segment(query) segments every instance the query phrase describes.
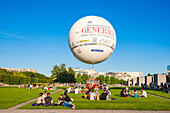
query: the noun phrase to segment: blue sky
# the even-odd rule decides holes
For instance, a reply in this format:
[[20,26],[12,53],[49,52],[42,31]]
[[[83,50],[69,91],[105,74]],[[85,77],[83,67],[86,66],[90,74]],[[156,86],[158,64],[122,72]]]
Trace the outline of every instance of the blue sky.
[[68,41],[68,37],[69,31],[73,24],[79,19],[85,16],[93,15],[100,16],[108,20],[113,26],[117,35],[117,45],[111,57],[107,60],[94,66],[97,71],[102,71],[106,72],[113,71],[143,71],[145,76],[148,73],[165,73],[167,65],[170,64],[170,0],[87,0],[83,1],[77,0],[67,0],[69,1],[61,0],[62,1],[53,0],[0,0],[0,67],[33,68],[37,69],[41,73],[45,74],[49,76],[51,75],[50,71],[55,64],[60,65],[61,63],[65,63],[67,67],[79,67],[85,69],[91,69],[90,65],[81,62],[74,57],[69,48]]

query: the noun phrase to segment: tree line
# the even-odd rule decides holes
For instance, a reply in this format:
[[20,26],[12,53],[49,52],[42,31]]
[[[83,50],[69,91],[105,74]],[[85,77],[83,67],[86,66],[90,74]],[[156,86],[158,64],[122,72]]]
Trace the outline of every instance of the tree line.
[[[81,83],[86,84],[87,80],[90,79],[92,78],[88,75],[84,73],[82,75],[79,73],[78,72],[77,77],[75,77],[75,73],[73,69],[72,71],[72,69],[70,66],[67,70],[66,67],[66,65],[65,64],[61,64],[60,66],[57,65],[53,66],[53,70],[50,72],[52,73],[51,78],[55,81],[53,82],[68,83]],[[95,79],[99,79],[101,84],[107,83],[105,84],[127,84],[127,82],[122,79],[120,80],[112,76],[111,77],[107,76],[105,77],[104,75],[100,75],[100,76],[95,78]]]

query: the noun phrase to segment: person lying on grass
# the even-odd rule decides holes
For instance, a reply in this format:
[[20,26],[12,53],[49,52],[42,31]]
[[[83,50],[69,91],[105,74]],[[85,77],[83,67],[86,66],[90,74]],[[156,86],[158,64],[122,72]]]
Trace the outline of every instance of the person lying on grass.
[[67,102],[65,102],[65,100],[62,94],[61,94],[58,100],[58,105],[59,105],[72,108],[75,109],[75,105],[74,104],[70,104]]
[[41,106],[45,104],[43,103],[44,101],[43,93],[40,93],[38,99],[37,98],[37,103],[32,104],[32,106]]

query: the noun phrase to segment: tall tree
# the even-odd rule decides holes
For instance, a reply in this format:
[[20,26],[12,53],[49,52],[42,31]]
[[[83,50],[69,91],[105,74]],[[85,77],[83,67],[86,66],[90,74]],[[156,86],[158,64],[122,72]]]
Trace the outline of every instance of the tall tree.
[[104,75],[100,75],[99,77],[100,83],[101,84],[105,83],[105,79]]
[[76,82],[79,83],[81,83],[81,75],[82,74],[78,73],[76,78]]
[[53,66],[53,70],[50,72],[52,73],[51,77],[54,81],[60,73],[63,73],[67,71],[65,67],[65,64],[61,64],[60,66],[57,65]]
[[110,83],[110,79],[109,76],[106,76],[105,79],[105,83],[108,84]]
[[76,82],[75,78],[75,74],[74,69],[73,71],[71,67],[68,68],[68,72],[65,66],[65,64],[61,64],[60,66],[55,65],[53,68],[54,69],[50,72],[52,73],[51,78],[54,78],[52,79],[56,82],[66,83],[65,82],[67,83]]
[[87,74],[83,73],[83,75],[81,77],[81,82],[85,84],[86,84],[88,79],[89,79],[89,76]]

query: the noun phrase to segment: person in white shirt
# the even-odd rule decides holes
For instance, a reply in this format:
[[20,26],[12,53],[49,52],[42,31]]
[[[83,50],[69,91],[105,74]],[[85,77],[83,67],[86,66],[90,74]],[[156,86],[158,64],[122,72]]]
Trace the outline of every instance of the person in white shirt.
[[75,94],[78,94],[78,90],[79,90],[76,86],[75,90]]
[[141,97],[147,97],[147,95],[146,90],[145,92],[143,88],[141,89],[142,93],[140,96]]
[[43,96],[41,97],[45,98],[47,95],[47,91],[45,91]]
[[95,100],[95,95],[94,91],[91,91],[90,94],[90,100]]
[[44,90],[48,90],[49,89],[45,86],[44,85]]
[[30,83],[29,89],[32,89],[32,85]]

